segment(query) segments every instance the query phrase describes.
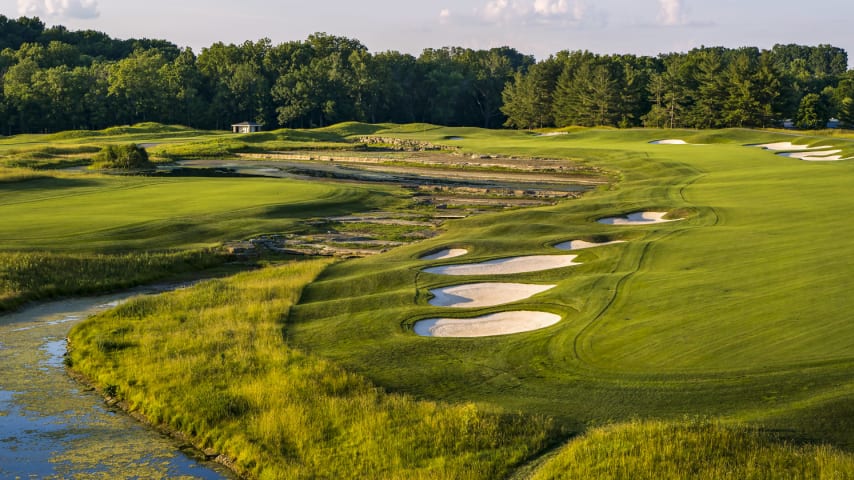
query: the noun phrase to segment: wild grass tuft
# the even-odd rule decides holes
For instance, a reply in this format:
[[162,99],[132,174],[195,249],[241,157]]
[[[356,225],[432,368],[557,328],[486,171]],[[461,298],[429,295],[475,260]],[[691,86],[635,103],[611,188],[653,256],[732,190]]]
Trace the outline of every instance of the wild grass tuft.
[[0,312],[12,310],[26,302],[61,296],[97,293],[140,285],[183,273],[197,272],[226,262],[226,257],[200,250],[193,251],[162,253],[155,252],[118,254],[114,255],[79,253],[26,252],[0,252]]
[[694,419],[669,422],[649,420],[632,422],[593,429],[564,447],[556,456],[541,467],[532,480],[559,479],[678,479],[716,480],[723,479],[841,479],[854,478],[854,457],[827,446],[799,445],[788,443],[756,428],[737,425],[726,425],[716,421]]

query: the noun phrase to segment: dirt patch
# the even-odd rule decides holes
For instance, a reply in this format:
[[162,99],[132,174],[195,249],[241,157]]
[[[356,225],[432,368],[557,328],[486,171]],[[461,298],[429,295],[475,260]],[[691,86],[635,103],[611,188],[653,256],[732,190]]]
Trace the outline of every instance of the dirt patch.
[[599,176],[605,172],[595,167],[583,166],[570,160],[549,158],[542,158],[490,155],[463,155],[458,153],[418,152],[383,154],[373,152],[362,155],[351,152],[312,151],[278,151],[259,154],[237,154],[242,159],[285,161],[283,160],[312,161],[331,163],[372,164],[396,164],[404,163],[410,165],[459,167],[488,169],[493,168],[539,172],[573,173],[585,176]]

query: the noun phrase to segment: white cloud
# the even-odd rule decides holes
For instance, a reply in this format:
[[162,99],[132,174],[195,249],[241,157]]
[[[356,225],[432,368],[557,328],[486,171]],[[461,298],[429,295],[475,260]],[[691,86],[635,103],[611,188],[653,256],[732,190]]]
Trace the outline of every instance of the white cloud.
[[545,16],[562,15],[566,14],[569,10],[568,0],[535,0],[533,7],[535,13]]
[[501,20],[509,10],[510,5],[508,0],[491,0],[484,6],[483,15],[486,20],[493,21]]
[[18,11],[19,15],[28,16],[53,17],[71,18],[84,19],[95,18],[99,16],[97,0],[18,0]]
[[586,9],[585,0],[489,0],[480,12],[480,16],[486,21],[504,23],[514,20],[524,21],[533,19],[538,21],[561,20],[568,20],[574,22],[579,22],[585,17]]
[[686,17],[683,11],[683,0],[658,0],[660,6],[658,19],[661,24],[669,26],[682,25],[686,23]]

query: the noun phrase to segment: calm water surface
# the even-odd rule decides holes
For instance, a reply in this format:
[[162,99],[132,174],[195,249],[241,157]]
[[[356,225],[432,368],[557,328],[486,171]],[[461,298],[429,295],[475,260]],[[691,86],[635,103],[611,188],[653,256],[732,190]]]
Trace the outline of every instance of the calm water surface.
[[63,355],[66,349],[65,338],[73,325],[91,315],[109,308],[134,295],[164,289],[149,289],[108,296],[58,301],[34,306],[13,314],[0,316],[0,444],[0,478],[42,479],[91,478],[190,478],[213,479],[232,478],[224,467],[206,462],[199,462],[181,452],[174,441],[142,425],[123,413],[110,409],[96,393],[89,391],[68,377],[63,366]]

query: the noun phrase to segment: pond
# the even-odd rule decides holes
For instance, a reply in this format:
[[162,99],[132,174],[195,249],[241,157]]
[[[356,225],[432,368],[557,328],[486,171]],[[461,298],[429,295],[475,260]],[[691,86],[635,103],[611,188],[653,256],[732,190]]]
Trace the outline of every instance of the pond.
[[0,478],[191,478],[210,479],[233,478],[228,470],[217,464],[194,459],[171,438],[160,434],[123,413],[109,407],[98,394],[79,384],[67,375],[63,362],[66,345],[65,338],[73,325],[91,315],[114,306],[133,295],[154,293],[175,288],[175,286],[140,289],[115,295],[56,301],[33,306],[12,314],[0,316],[0,365],[3,373],[0,377]]

